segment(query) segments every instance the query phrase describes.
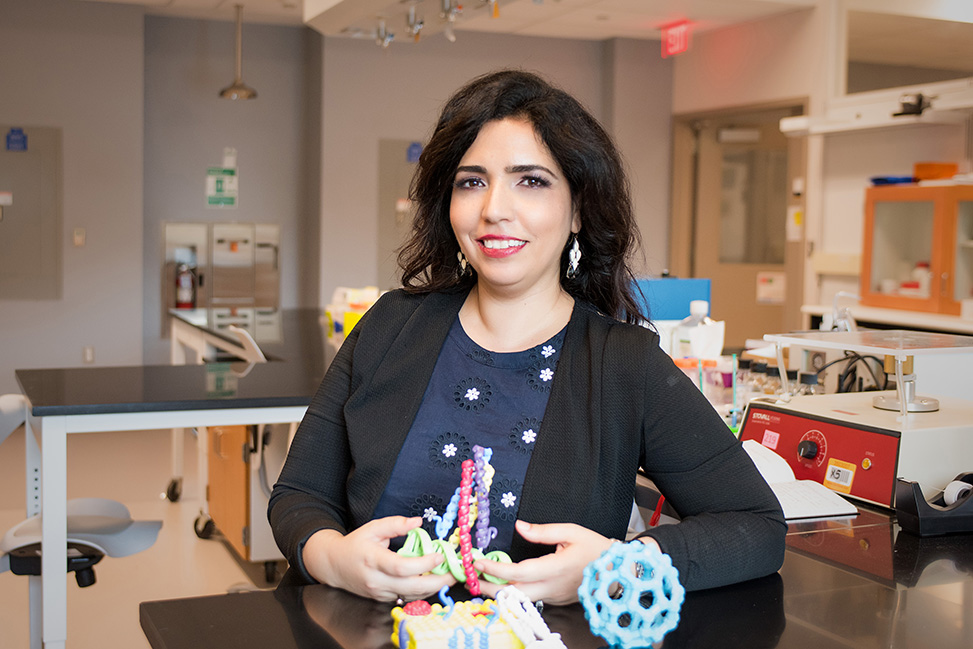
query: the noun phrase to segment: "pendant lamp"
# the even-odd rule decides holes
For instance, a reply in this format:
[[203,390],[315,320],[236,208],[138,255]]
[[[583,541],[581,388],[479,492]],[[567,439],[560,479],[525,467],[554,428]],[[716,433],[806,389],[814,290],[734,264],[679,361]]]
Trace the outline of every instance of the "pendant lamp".
[[251,99],[257,97],[257,91],[243,83],[242,78],[242,14],[243,6],[239,4],[235,5],[236,13],[236,36],[235,59],[235,77],[233,83],[220,91],[219,97],[234,100],[239,99]]

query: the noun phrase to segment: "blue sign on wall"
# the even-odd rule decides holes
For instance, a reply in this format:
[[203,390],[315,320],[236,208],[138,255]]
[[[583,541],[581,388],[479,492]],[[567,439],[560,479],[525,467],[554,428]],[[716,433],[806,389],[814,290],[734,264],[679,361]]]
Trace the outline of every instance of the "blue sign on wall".
[[27,136],[21,128],[11,128],[6,137],[6,150],[11,151],[27,151]]
[[417,163],[422,152],[422,144],[418,142],[412,142],[409,146],[407,150],[407,163]]

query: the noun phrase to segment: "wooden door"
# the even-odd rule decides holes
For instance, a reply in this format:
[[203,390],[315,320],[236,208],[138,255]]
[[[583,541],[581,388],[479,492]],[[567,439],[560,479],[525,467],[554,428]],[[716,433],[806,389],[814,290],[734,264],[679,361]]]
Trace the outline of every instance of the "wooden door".
[[695,215],[692,239],[692,276],[711,279],[711,317],[726,322],[725,349],[742,348],[747,339],[758,339],[767,333],[779,333],[793,329],[798,317],[787,318],[787,308],[799,313],[800,298],[788,301],[788,295],[801,296],[803,280],[800,263],[787,263],[789,258],[803,259],[803,229],[796,230],[788,224],[801,194],[793,190],[794,161],[799,159],[791,150],[804,144],[790,141],[779,130],[779,118],[794,114],[796,109],[787,108],[732,115],[700,121],[696,133]]

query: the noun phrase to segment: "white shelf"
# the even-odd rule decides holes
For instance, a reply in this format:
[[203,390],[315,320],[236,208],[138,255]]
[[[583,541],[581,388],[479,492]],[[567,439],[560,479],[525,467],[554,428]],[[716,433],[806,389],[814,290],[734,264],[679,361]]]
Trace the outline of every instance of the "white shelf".
[[859,116],[844,119],[828,118],[816,118],[805,115],[782,118],[779,124],[780,131],[788,136],[821,135],[928,125],[950,125],[959,126],[965,124],[968,116],[965,111],[941,111],[927,110],[920,115],[908,115],[894,116],[890,113],[885,117]]
[[[858,322],[875,323],[883,324],[905,329],[912,327],[931,330],[968,335],[973,335],[973,319],[964,319],[959,316],[904,310],[852,305],[849,309],[852,315]],[[834,308],[829,305],[805,305],[800,308],[802,313],[814,316],[823,316],[832,314]]]
[[785,346],[796,346],[813,349],[829,349],[851,351],[865,354],[890,355],[900,358],[923,355],[955,353],[973,353],[973,336],[965,336],[904,330],[866,330],[853,332],[843,331],[826,331],[792,334],[766,334],[763,340]]

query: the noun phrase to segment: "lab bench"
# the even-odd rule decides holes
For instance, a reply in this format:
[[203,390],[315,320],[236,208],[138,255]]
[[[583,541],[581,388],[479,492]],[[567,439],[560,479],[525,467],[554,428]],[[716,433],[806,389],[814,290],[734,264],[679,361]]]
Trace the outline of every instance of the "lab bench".
[[[334,353],[320,325],[320,312],[314,308],[281,311],[279,340],[267,345],[266,354],[273,359],[267,363],[225,362],[207,364],[51,369],[19,369],[14,373],[28,404],[26,468],[28,516],[43,513],[41,534],[43,548],[66,548],[66,516],[67,434],[270,424],[287,424],[301,419]],[[41,576],[29,578],[32,647],[41,636],[44,647],[63,648],[66,641],[66,612],[67,606],[64,553],[43,552]]]
[[[889,511],[864,506],[856,518],[790,524],[783,568],[775,575],[720,588],[688,593],[680,611],[680,624],[660,644],[666,649],[685,647],[732,649],[830,647],[922,649],[967,649],[973,642],[973,534],[921,538],[900,530]],[[332,647],[347,649],[391,649],[392,604],[371,601],[320,584],[304,585],[289,571],[276,589],[141,603],[139,620],[152,649],[193,649],[204,646],[216,649],[293,649]],[[604,646],[606,641],[591,634],[580,603],[569,606],[544,606],[543,616],[552,631],[560,634],[568,649],[593,649]],[[462,598],[462,590],[455,588],[451,594]]]

